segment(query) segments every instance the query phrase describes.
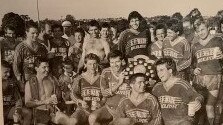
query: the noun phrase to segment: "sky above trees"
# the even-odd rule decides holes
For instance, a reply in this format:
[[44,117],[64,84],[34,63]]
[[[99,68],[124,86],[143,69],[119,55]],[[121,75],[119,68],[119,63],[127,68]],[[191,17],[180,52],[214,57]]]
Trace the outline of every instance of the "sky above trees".
[[[215,16],[219,10],[223,10],[223,4],[222,0],[38,0],[39,4],[40,19],[42,20],[46,18],[53,19],[59,19],[64,18],[68,13],[72,15],[77,19],[106,18],[109,17],[113,18],[120,17],[127,17],[130,12],[134,10],[139,11],[143,16],[150,17],[160,15],[171,15],[176,12],[180,12],[184,16],[190,12],[193,8],[197,8],[201,11],[202,15],[211,16]],[[22,15],[29,15],[32,20],[37,20],[37,11],[36,7],[37,3],[37,0],[1,0],[0,5],[1,9],[0,14],[1,19],[5,14],[9,12],[13,12]],[[0,23],[1,25],[1,20]]]

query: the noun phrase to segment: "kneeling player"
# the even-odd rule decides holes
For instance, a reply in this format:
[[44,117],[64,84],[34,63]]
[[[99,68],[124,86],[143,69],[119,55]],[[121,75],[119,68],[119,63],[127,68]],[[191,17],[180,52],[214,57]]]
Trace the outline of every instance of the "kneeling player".
[[87,70],[87,71],[83,73],[78,77],[74,83],[71,96],[72,100],[76,102],[78,106],[76,110],[72,116],[70,117],[74,118],[75,123],[77,124],[84,125],[88,124],[88,117],[92,111],[96,110],[104,104],[102,100],[102,96],[100,86],[100,75],[97,70],[98,69],[98,65],[100,60],[98,56],[94,54],[90,53],[91,54],[86,55],[85,60],[85,66]]
[[160,108],[158,102],[154,96],[149,93],[146,93],[145,90],[145,85],[146,77],[144,74],[140,73],[136,73],[130,77],[130,85],[132,89],[130,96],[122,98],[118,106],[117,111],[119,115],[117,119],[115,119],[113,123],[116,125],[133,125],[137,124],[148,125],[161,125],[161,115]]
[[[204,98],[196,92],[189,83],[181,79],[176,77],[176,65],[175,61],[171,58],[161,58],[155,63],[156,67],[158,76],[161,80],[161,82],[156,84],[153,89],[152,92],[158,99],[161,106],[162,117],[165,125],[192,125],[192,121],[190,116],[193,116],[195,112],[199,110],[201,107],[201,102]],[[189,110],[188,107],[192,109],[193,110]],[[187,105],[191,105],[190,107]]]
[[103,123],[112,121],[113,118],[116,114],[115,108],[116,109],[120,99],[125,96],[129,95],[130,91],[130,86],[126,83],[122,82],[124,81],[124,74],[122,65],[123,57],[122,59],[122,54],[120,51],[116,50],[113,51],[108,54],[108,59],[110,63],[110,67],[103,70],[101,77],[100,84],[103,96],[107,98],[107,101],[105,105],[101,108],[93,112],[89,117],[89,123],[92,125],[93,125],[97,122],[98,123]]

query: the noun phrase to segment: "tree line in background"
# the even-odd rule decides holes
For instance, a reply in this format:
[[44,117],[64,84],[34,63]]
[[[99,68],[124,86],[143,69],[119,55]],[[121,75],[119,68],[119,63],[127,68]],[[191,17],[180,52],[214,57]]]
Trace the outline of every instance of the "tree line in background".
[[[15,27],[15,31],[17,35],[17,37],[24,37],[25,35],[25,27],[27,22],[30,21],[34,21],[28,16],[30,15],[21,15],[12,12],[6,13],[2,19],[2,24],[0,30],[0,35],[1,37],[4,33],[4,30],[3,30],[5,26],[10,25],[14,27]],[[65,20],[67,20],[71,22],[73,26],[74,30],[77,27],[82,27],[86,32],[88,23],[91,19],[86,19],[76,20],[74,16],[70,14],[69,14],[67,15],[66,15],[65,19],[53,20],[47,18],[43,20],[40,20],[40,24],[46,22],[50,23],[51,24],[60,24]],[[95,19],[101,23],[106,22],[110,22],[112,21],[116,23],[118,28],[118,32],[120,32],[124,30],[128,27],[128,23],[127,19],[121,17],[119,18],[113,18]],[[145,17],[145,20],[146,22],[144,26],[148,26],[149,27],[147,24],[155,25],[156,24],[160,22],[166,23],[165,22],[170,19],[170,16],[164,15],[158,15],[160,16],[150,17]],[[211,27],[218,27],[219,23],[219,22],[223,17],[223,10],[219,10],[215,16],[207,17],[205,17]],[[184,17],[178,12],[175,13],[171,16],[174,17],[181,19]]]

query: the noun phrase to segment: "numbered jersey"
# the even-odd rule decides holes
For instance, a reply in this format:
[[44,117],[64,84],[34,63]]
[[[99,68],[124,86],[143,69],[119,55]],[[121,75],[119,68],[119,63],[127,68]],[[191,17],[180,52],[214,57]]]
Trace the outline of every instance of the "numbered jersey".
[[172,83],[173,85],[171,88],[167,89],[164,87],[164,83],[161,82],[156,84],[153,89],[152,92],[158,99],[161,107],[162,117],[164,118],[164,122],[166,120],[170,120],[183,119],[187,117],[187,108],[188,110],[187,104],[192,101],[193,101],[197,98],[202,98],[192,87],[189,83],[183,80],[179,79],[175,81],[177,82]]
[[202,72],[200,72],[204,75],[208,75],[221,74],[222,70],[222,63],[221,61],[223,57],[223,41],[221,37],[214,37],[205,45],[201,45],[199,42],[195,43],[192,49],[193,55],[196,61],[196,67],[201,68]]
[[138,122],[151,125],[160,125],[161,123],[161,114],[158,102],[155,98],[155,97],[148,93],[145,94],[146,98],[145,99],[137,104],[134,104],[130,98],[126,97],[122,98],[118,106],[118,108],[117,110],[120,117],[125,118],[133,118],[137,120],[137,122]]

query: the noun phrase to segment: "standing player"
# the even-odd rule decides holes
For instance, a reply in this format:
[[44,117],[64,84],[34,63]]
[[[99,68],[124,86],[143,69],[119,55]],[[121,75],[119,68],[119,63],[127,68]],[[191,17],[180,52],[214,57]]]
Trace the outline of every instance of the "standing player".
[[34,61],[35,61],[37,57],[43,57],[43,58],[47,56],[47,51],[44,46],[40,44],[37,40],[38,34],[38,28],[37,24],[33,23],[28,23],[26,27],[26,38],[24,41],[17,45],[15,52],[13,66],[13,70],[16,77],[18,81],[22,81],[23,84],[20,85],[22,93],[24,90],[24,85],[27,80],[29,80],[30,76],[34,74],[35,74]]
[[161,106],[161,111],[163,120],[165,125],[192,125],[192,121],[188,115],[188,109],[189,111],[187,104],[192,105],[192,114],[199,110],[201,106],[201,104],[203,97],[196,92],[189,83],[181,79],[176,77],[176,72],[177,72],[176,68],[176,64],[174,60],[170,58],[161,58],[155,63],[156,67],[158,76],[161,80],[161,82],[156,84],[153,89],[152,92],[158,99]]
[[122,54],[120,51],[116,50],[113,51],[108,54],[108,59],[110,63],[110,67],[103,70],[101,76],[100,84],[103,97],[106,97],[107,99],[105,106],[104,106],[101,108],[92,113],[89,117],[89,123],[92,125],[93,125],[97,122],[110,122],[116,115],[116,111],[115,111],[118,105],[119,100],[124,96],[128,96],[130,92],[130,87],[127,83],[123,83],[124,81],[124,74],[122,65],[123,57],[122,59]]
[[16,40],[15,28],[9,25],[10,26],[7,26],[4,28],[5,36],[0,38],[1,50],[1,60],[4,60],[10,63],[11,64],[13,63],[13,59],[15,51],[16,46],[20,43],[18,42],[20,41]]
[[151,55],[153,55],[157,57],[158,59],[163,57],[163,49],[162,51],[163,47],[163,43],[164,39],[166,36],[166,28],[164,24],[159,24],[155,27],[154,34],[156,40],[153,44],[152,42],[151,49]]
[[150,35],[149,31],[146,29],[140,28],[143,26],[141,26],[144,19],[143,18],[137,11],[134,11],[130,13],[128,18],[129,26],[130,28],[124,31],[120,34],[119,41],[119,49],[127,58],[136,56],[137,55],[148,55],[148,46],[151,42]]
[[100,60],[98,56],[94,54],[90,53],[91,54],[86,55],[85,60],[85,66],[87,70],[87,71],[81,74],[76,80],[73,84],[73,92],[71,93],[71,97],[72,99],[78,106],[76,110],[72,116],[70,117],[74,118],[75,123],[79,125],[84,125],[88,123],[88,118],[91,112],[99,108],[103,105],[101,90],[100,85],[100,75],[97,71]]
[[99,38],[100,25],[99,24],[96,20],[92,20],[89,25],[89,28],[90,38],[85,41],[84,40],[83,47],[83,51],[82,56],[79,63],[78,68],[78,72],[79,72],[81,68],[82,68],[84,64],[84,60],[86,55],[91,53],[95,54],[99,57],[101,62],[107,62],[107,56],[110,51],[110,48],[108,42],[104,41],[101,41]]
[[82,28],[78,28],[74,31],[75,43],[69,47],[69,50],[68,55],[70,60],[72,60],[74,68],[75,68],[75,71],[77,71],[78,64],[82,55],[81,55],[83,51],[82,48],[83,48],[83,44],[85,36],[85,33],[83,29]]
[[178,73],[177,75],[182,78],[187,79],[188,79],[186,75],[185,77],[185,72],[187,68],[191,65],[191,53],[190,46],[188,42],[185,38],[181,36],[183,33],[183,27],[181,22],[180,22],[176,19],[171,19],[167,24],[167,36],[165,40],[164,39],[163,50],[164,57],[169,57],[173,58],[176,63],[176,65]]
[[145,90],[146,75],[145,75],[141,73],[135,73],[137,74],[133,74],[130,78],[131,93],[130,96],[122,98],[118,106],[117,111],[119,115],[117,119],[114,120],[114,124],[119,125],[131,125],[135,124],[149,125],[161,125],[161,115],[160,108],[158,102],[154,96],[149,93],[146,93]]
[[50,61],[50,66],[51,66],[50,68],[52,72],[52,74],[58,78],[62,73],[62,66],[61,64],[68,56],[69,43],[66,39],[62,37],[63,33],[63,27],[61,25],[57,24],[56,24],[52,26],[52,29],[54,38],[52,40],[50,53],[54,56],[53,57]]
[[217,102],[217,98],[219,94],[219,88],[222,81],[221,76],[222,78],[222,67],[223,49],[222,51],[223,45],[223,41],[221,37],[216,37],[210,34],[206,22],[202,21],[198,22],[196,26],[195,26],[197,34],[198,34],[199,40],[193,47],[192,51],[195,58],[194,61],[195,59],[194,67],[195,65],[194,73],[196,76],[197,85],[198,85],[207,89],[208,90],[208,94],[206,95],[207,101],[205,105],[206,105],[206,109],[208,120],[210,125],[214,125],[214,118],[216,117],[215,110],[215,106]]

